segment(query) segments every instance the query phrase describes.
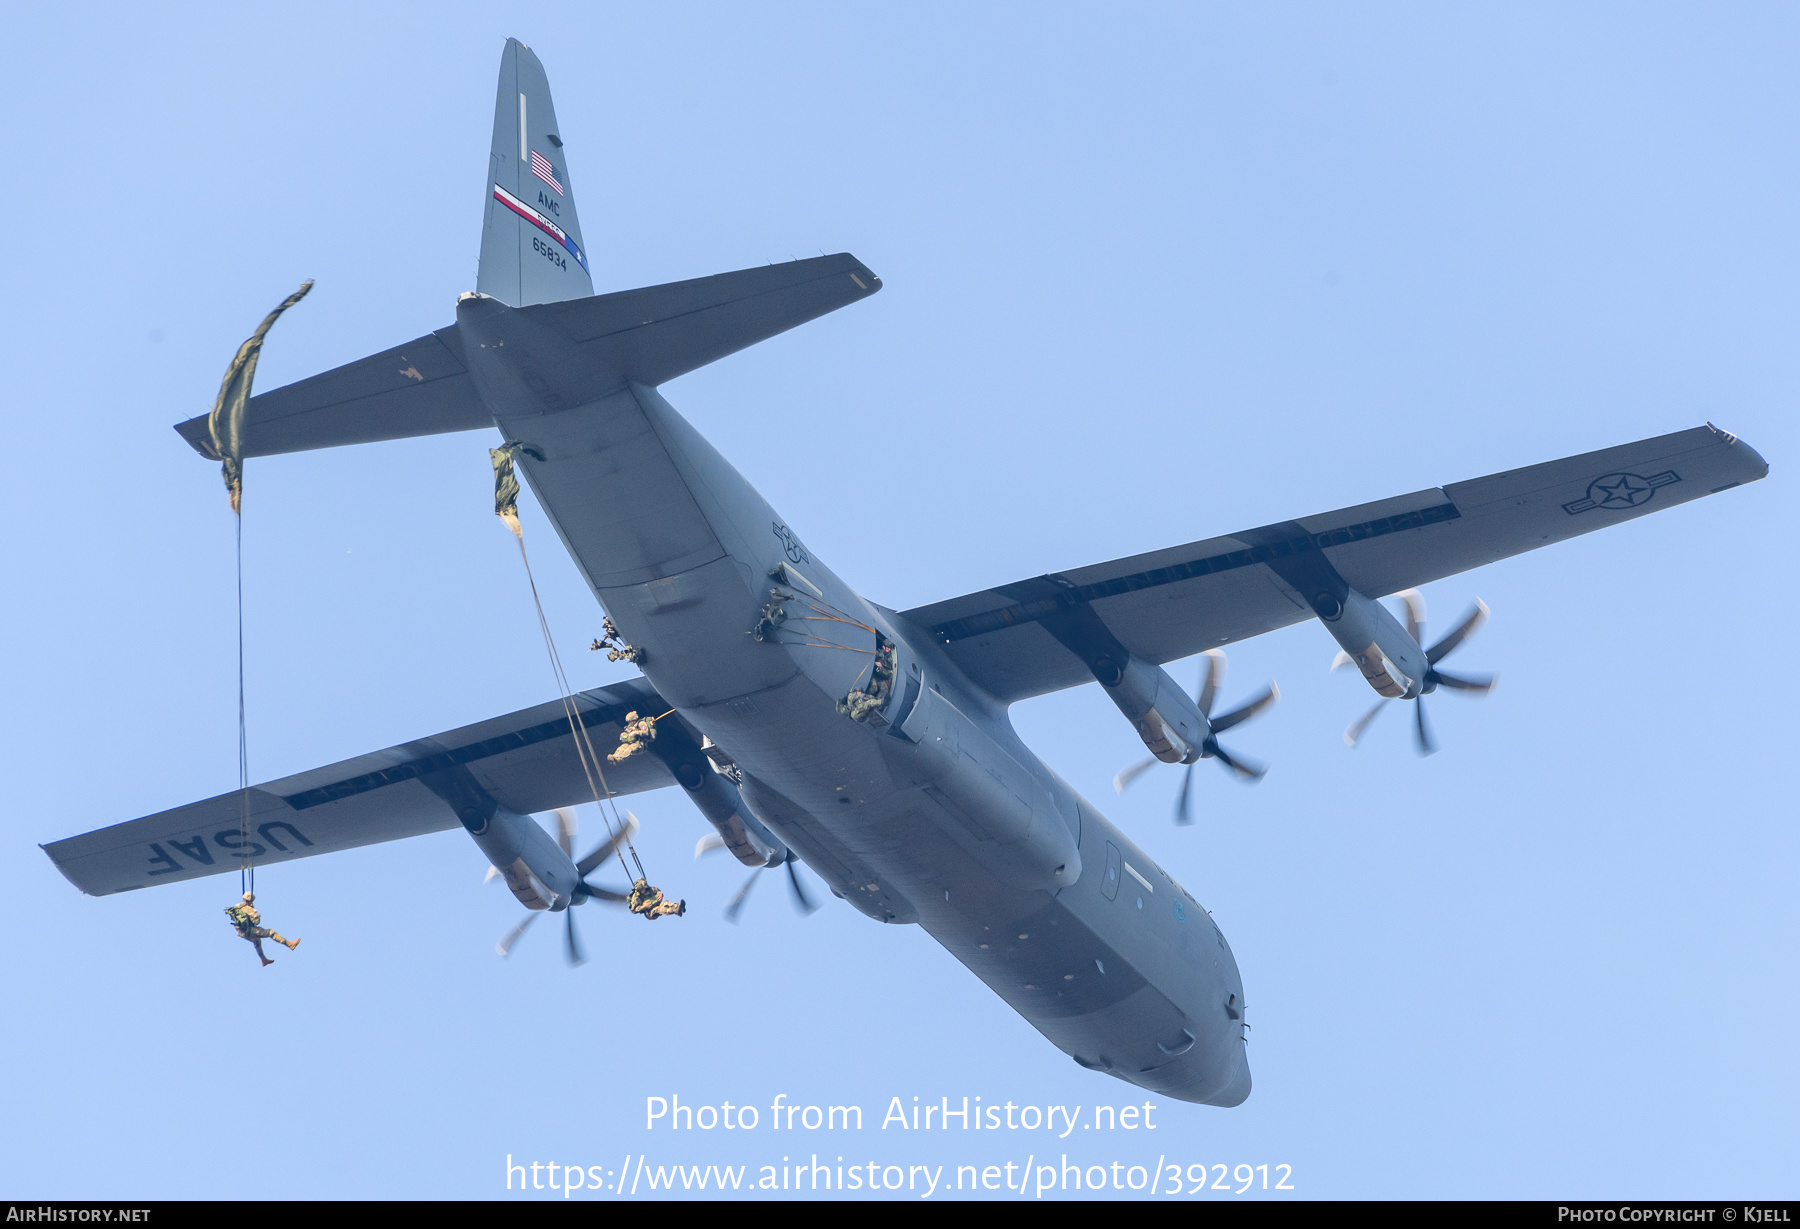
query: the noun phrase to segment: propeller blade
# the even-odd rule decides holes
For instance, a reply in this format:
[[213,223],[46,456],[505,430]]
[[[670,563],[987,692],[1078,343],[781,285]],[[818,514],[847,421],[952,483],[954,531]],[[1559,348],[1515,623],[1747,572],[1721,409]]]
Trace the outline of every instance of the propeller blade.
[[1280,700],[1279,687],[1272,681],[1268,688],[1257,698],[1230,712],[1209,721],[1213,734],[1221,733],[1256,716],[1264,710]]
[[786,863],[791,891],[794,897],[796,906],[804,916],[809,915],[820,907],[811,901],[804,890],[797,872],[794,858],[790,855]]
[[1329,666],[1328,671],[1333,672],[1343,666],[1353,664],[1355,659],[1345,650],[1340,649]]
[[633,838],[639,828],[639,824],[635,815],[628,811],[626,815],[626,822],[620,831],[577,863],[576,867],[579,874],[584,877]]
[[578,937],[573,909],[569,909],[565,911],[566,921],[566,957],[571,967],[579,967],[586,962]]
[[1190,807],[1190,790],[1193,773],[1193,765],[1189,764],[1184,771],[1181,788],[1178,794],[1174,811],[1174,820],[1177,825],[1186,826],[1192,823]]
[[628,894],[600,887],[583,881],[581,886],[589,898],[607,903],[622,903],[628,900]]
[[1150,757],[1123,770],[1115,776],[1113,783],[1116,794],[1120,794],[1141,775],[1159,762],[1156,758]]
[[1407,631],[1416,643],[1422,643],[1426,619],[1426,611],[1423,596],[1417,589],[1408,589],[1394,595],[1405,603],[1406,611],[1406,619]]
[[1218,759],[1222,765],[1248,783],[1259,782],[1266,774],[1268,765],[1243,757],[1234,757],[1213,741],[1211,748],[1214,757]]
[[1429,729],[1422,698],[1414,701],[1416,709],[1416,727],[1415,731],[1417,750],[1422,757],[1434,754],[1438,749]]
[[556,808],[555,813],[558,823],[558,843],[565,855],[572,858],[573,843],[577,830],[577,818],[573,808]]
[[696,861],[707,852],[724,847],[725,843],[722,837],[716,832],[708,832],[697,841],[694,852],[694,857]]
[[1201,713],[1209,718],[1218,688],[1223,682],[1226,666],[1225,654],[1219,649],[1208,649],[1204,654],[1205,659],[1199,691],[1196,698],[1196,705]]
[[1343,735],[1343,739],[1347,746],[1354,748],[1370,723],[1383,709],[1389,700],[1384,698],[1346,729]]
[[1489,616],[1489,609],[1483,601],[1477,598],[1475,605],[1458,626],[1429,649],[1426,654],[1428,662],[1433,665],[1457,649],[1465,639],[1479,629]]
[[501,872],[497,867],[490,865],[484,878],[484,884],[501,877]]
[[760,872],[754,870],[728,904],[724,912],[725,920],[735,925],[739,914],[750,892],[759,878]]
[[509,955],[510,950],[526,930],[539,916],[539,912],[528,912],[526,917],[502,938],[496,945],[496,953],[504,958]]
[[1438,684],[1455,690],[1472,692],[1483,695],[1490,693],[1497,684],[1497,675],[1489,674],[1462,676],[1434,670],[1432,676]]

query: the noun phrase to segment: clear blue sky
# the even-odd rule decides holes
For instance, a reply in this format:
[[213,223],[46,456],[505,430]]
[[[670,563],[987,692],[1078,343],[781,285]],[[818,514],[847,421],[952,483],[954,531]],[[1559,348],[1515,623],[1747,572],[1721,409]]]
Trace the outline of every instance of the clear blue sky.
[[[1289,1164],[1304,1196],[1793,1196],[1799,1095],[1793,640],[1799,17],[1786,5],[924,7],[427,5],[9,8],[0,128],[13,183],[1,199],[0,401],[13,451],[4,653],[0,1193],[15,1196],[503,1196],[504,1158],[615,1167],[625,1155],[756,1167],[798,1154],[903,1165],[1040,1161]],[[1275,677],[1284,703],[1232,741],[1275,765],[1256,790],[1204,772],[1196,827],[1171,826],[1172,772],[1115,799],[1109,779],[1142,748],[1094,686],[1017,707],[1023,737],[1215,911],[1245,975],[1256,1091],[1238,1110],[1166,1105],[1153,1135],[907,1134],[875,1125],[892,1097],[1094,1106],[1144,1097],[1075,1067],[916,928],[881,928],[837,903],[802,921],[766,882],[735,929],[718,917],[738,870],[689,858],[703,821],[674,793],[636,799],[651,870],[692,912],[655,925],[584,910],[591,965],[570,973],[548,924],[504,963],[491,950],[518,911],[460,831],[287,865],[259,878],[267,918],[305,944],[261,971],[221,917],[234,877],[97,900],[79,896],[35,845],[226,790],[236,782],[230,518],[218,478],[168,427],[207,408],[237,342],[303,276],[319,286],[272,334],[258,385],[266,389],[443,326],[474,278],[497,60],[506,35],[530,42],[549,70],[598,288],[608,291],[846,249],[883,275],[881,296],[671,384],[665,391],[846,579],[892,608],[1714,421],[1763,451],[1768,481],[1430,586],[1439,628],[1480,595],[1495,617],[1458,663],[1504,676],[1491,700],[1434,702],[1442,753],[1420,762],[1394,713],[1353,753],[1337,737],[1369,693],[1326,667],[1335,645],[1311,624],[1232,648],[1228,701]],[[250,462],[245,496],[251,768],[261,781],[549,699],[553,689],[510,538],[490,515],[487,439],[473,434]],[[645,1133],[645,1097],[767,1105],[776,1097],[865,1107],[862,1133]],[[532,504],[523,513],[563,655],[584,687],[622,674],[585,651],[600,615]]]

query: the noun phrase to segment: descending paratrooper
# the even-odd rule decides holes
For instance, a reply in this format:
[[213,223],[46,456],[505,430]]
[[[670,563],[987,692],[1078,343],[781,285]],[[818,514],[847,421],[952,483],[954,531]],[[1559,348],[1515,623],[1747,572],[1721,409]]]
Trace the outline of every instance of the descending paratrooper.
[[626,722],[621,732],[618,747],[606,757],[609,762],[617,764],[647,749],[656,736],[653,718],[641,717],[635,710],[627,713]]
[[665,916],[684,916],[686,909],[685,900],[674,902],[666,900],[660,890],[649,885],[644,878],[638,878],[634,882],[626,901],[629,912],[643,916],[650,920]]
[[603,636],[590,644],[590,651],[607,650],[608,661],[615,662],[623,661],[631,663],[639,662],[642,657],[642,651],[624,641],[609,616],[603,618]]
[[268,938],[287,947],[291,951],[297,948],[300,939],[288,940],[273,930],[262,928],[259,912],[253,907],[254,893],[246,891],[240,903],[226,908],[226,912],[239,936],[252,943],[263,966],[267,966],[273,963],[264,953],[261,944],[262,939]]
[[784,603],[794,599],[794,594],[778,589],[770,589],[771,601],[760,609],[757,621],[750,633],[755,641],[762,642],[772,642],[779,627],[787,621],[788,616]]

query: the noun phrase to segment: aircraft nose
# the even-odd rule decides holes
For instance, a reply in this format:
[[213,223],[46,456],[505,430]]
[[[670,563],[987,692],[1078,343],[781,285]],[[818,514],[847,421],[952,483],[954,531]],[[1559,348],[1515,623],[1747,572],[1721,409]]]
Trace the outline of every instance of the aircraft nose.
[[1207,1103],[1228,1108],[1242,1104],[1249,1096],[1253,1085],[1246,1055],[1240,1044],[1238,1061],[1235,1065],[1231,1078],[1224,1087],[1207,1098]]

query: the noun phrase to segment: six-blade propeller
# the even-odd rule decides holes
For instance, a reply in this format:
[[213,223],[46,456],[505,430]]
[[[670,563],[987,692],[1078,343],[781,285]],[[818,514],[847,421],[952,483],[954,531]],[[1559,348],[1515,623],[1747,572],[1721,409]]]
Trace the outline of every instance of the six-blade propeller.
[[[791,851],[783,864],[787,871],[790,891],[796,908],[803,916],[810,915],[820,907],[807,896],[797,872],[795,855]],[[762,871],[775,869],[773,867],[763,867],[753,871],[722,912],[726,920],[735,925],[751,890],[759,880]],[[697,842],[694,854],[696,860],[708,853],[724,847],[724,840],[716,833],[707,833]]]
[[[1482,696],[1491,692],[1497,681],[1496,675],[1458,675],[1437,669],[1437,663],[1459,648],[1489,617],[1489,608],[1478,597],[1474,606],[1453,630],[1425,651],[1428,667],[1421,694],[1411,702],[1415,704],[1415,744],[1421,757],[1434,754],[1438,748],[1426,716],[1423,696],[1441,687]],[[1406,605],[1406,632],[1422,647],[1425,625],[1425,607],[1422,595],[1416,590],[1406,590],[1397,595]],[[1390,701],[1384,697],[1343,731],[1346,745],[1354,748],[1368,726]],[[1334,670],[1353,661],[1347,652],[1340,652],[1331,663]]]
[[[1208,722],[1209,732],[1202,744],[1199,758],[1213,758],[1240,779],[1249,783],[1260,781],[1267,771],[1267,766],[1243,756],[1227,752],[1217,741],[1217,735],[1258,715],[1280,699],[1279,689],[1273,682],[1254,699],[1216,718],[1210,714],[1225,673],[1226,661],[1223,651],[1213,649],[1205,652],[1196,706]],[[1185,825],[1192,823],[1190,809],[1191,786],[1194,763],[1187,763],[1175,805],[1174,815],[1176,824]],[[1161,762],[1152,756],[1123,770],[1114,779],[1115,792],[1120,794],[1143,773]]]
[[[585,877],[631,839],[640,825],[632,813],[626,812],[626,822],[622,829],[575,864],[582,879],[574,898],[565,909],[565,957],[573,968],[585,963],[585,955],[580,942],[572,908],[590,899],[613,904],[626,902],[627,894],[588,883]],[[576,813],[570,808],[558,808],[555,813],[558,821],[557,841],[564,853],[571,857],[577,826]],[[535,910],[530,912],[496,944],[496,953],[505,958],[519,939],[544,910]],[[484,882],[500,878],[502,872],[490,866]]]

